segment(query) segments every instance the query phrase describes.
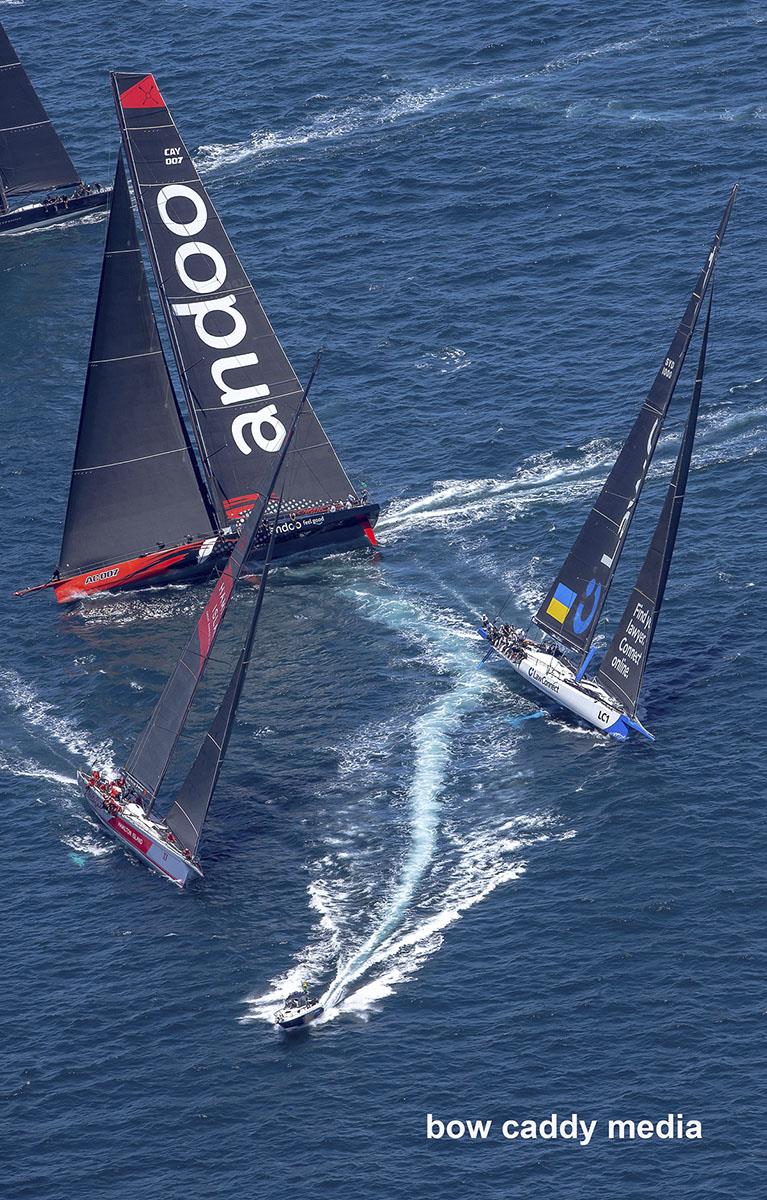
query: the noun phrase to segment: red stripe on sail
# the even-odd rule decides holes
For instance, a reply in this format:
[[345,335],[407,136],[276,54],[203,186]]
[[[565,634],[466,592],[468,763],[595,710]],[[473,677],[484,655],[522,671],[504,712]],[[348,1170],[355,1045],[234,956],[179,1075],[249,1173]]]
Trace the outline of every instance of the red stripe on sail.
[[230,559],[215,586],[198,623],[199,648],[200,656],[200,669],[204,665],[217,631],[227,607],[234,583],[231,560]]
[[260,497],[260,493],[254,493],[254,494],[238,496],[226,499],[224,502],[224,506],[227,519],[232,520],[238,519],[250,510]]
[[120,101],[123,109],[139,109],[162,108],[166,107],[153,75],[149,74],[141,80],[124,91],[120,96]]

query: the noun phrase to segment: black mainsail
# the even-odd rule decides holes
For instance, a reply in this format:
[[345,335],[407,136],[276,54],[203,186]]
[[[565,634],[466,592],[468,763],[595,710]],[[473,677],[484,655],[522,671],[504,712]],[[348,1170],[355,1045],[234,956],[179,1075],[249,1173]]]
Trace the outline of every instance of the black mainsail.
[[260,614],[272,556],[282,500],[280,496],[272,527],[266,556],[262,567],[259,587],[253,611],[249,620],[243,646],[225,694],[192,765],[165,818],[165,823],[182,845],[195,855],[229,742],[247,670],[250,663],[257,624]]
[[[268,489],[274,463],[301,401],[302,388],[233,248],[152,75],[112,73],[113,90],[127,160],[174,351],[211,492],[221,524],[244,514]],[[288,509],[344,499],[354,490],[311,406],[306,403],[295,441]]]
[[669,405],[691,341],[706,291],[709,285],[738,189],[736,184],[730,194],[710,252],[697,280],[683,317],[646,400],[597,500],[560,571],[533,619],[541,628],[569,647],[580,652],[583,659],[589,650],[652,459]]
[[0,211],[8,211],[5,197],[77,185],[82,181],[13,48],[4,28],[0,24],[0,118],[4,124],[0,128]]
[[253,505],[225,567],[215,585],[201,616],[160,696],[149,720],[126,762],[125,774],[139,795],[146,810],[151,810],[206,666],[235,586],[252,551],[266,506],[283,465],[318,364],[316,362],[290,428],[285,437],[273,474],[261,499]]
[[712,284],[691,403],[672,479],[669,485],[662,510],[645,559],[633,589],[596,677],[609,694],[625,705],[630,716],[635,716],[638,697],[664,595],[684,500],[696,429],[704,373],[713,295]]
[[152,307],[122,160],[118,157],[101,276],[58,572],[69,576],[100,565],[116,563],[155,550],[158,544],[181,543],[211,536],[216,531],[173,390]]

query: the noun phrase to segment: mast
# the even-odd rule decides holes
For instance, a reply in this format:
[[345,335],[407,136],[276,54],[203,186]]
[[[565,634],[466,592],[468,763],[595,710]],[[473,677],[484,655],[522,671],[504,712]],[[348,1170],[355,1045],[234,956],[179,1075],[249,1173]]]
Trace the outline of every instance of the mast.
[[713,296],[712,284],[691,403],[674,471],[657,525],[636,583],[597,674],[597,681],[621,703],[626,705],[630,716],[635,716],[638,697],[663,600],[683,506],[695,435],[704,374]]
[[[164,312],[205,471],[222,526],[245,513],[267,488],[275,461],[301,399],[302,387],[234,250],[152,75],[113,73],[114,96],[128,164]],[[306,404],[294,446],[296,454],[286,505],[307,507],[345,498],[354,490],[310,404]]]
[[582,661],[588,653],[658,441],[665,417],[684,362],[738,190],[736,184],[731,192],[709,254],[699,275],[682,319],[645,402],[611,471],[565,562],[533,619],[544,630],[566,645],[580,652]]
[[[149,720],[126,762],[125,775],[138,792],[147,811],[151,811],[211,652],[234,589],[244,565],[252,550],[261,520],[294,435],[302,410],[302,398],[283,444],[268,488],[250,512],[222,574],[216,582],[202,614],[158,700]],[[318,355],[304,394],[308,394],[319,363]]]
[[154,316],[122,160],[118,155],[71,482],[58,570],[61,575],[75,574],[92,567],[123,561],[163,546],[211,536],[216,528],[204,496],[195,461],[175,397]]
[[0,152],[0,169],[3,179],[3,189],[7,196],[78,185],[81,179],[14,50],[4,28],[0,25]]
[[225,694],[192,765],[164,821],[182,845],[195,855],[229,742],[249,663],[270,566],[284,490],[284,484],[278,501],[253,612],[249,620],[244,643]]

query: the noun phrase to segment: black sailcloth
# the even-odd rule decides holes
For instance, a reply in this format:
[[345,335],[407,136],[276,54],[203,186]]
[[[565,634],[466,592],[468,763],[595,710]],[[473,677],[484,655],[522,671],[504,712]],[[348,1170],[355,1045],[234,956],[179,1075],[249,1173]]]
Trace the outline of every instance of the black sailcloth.
[[228,746],[246,674],[250,661],[256,629],[260,613],[272,555],[282,499],[281,497],[274,519],[254,609],[249,621],[244,643],[225,694],[192,765],[164,820],[183,847],[196,854],[204,824]]
[[0,26],[0,194],[13,195],[77,185],[80,177],[41,103],[1,24]]
[[76,574],[91,567],[120,562],[157,549],[158,544],[172,545],[213,534],[214,528],[170,380],[151,304],[122,160],[118,156],[94,325],[59,565],[61,576]]
[[590,647],[656,446],[674,389],[684,362],[727,225],[737,191],[737,184],[731,192],[711,249],[697,280],[683,317],[645,402],[595,504],[585,522],[565,562],[550,588],[534,619],[539,626],[565,644],[585,654]]
[[[252,507],[225,567],[215,584],[204,609],[181,655],[158,700],[150,718],[126,762],[125,771],[147,810],[151,809],[186,719],[196,691],[206,666],[233,592],[246,560],[251,553],[262,517],[278,474],[284,463],[304,402],[302,398],[275,465],[274,473],[265,493]],[[317,368],[316,363],[303,396],[308,393]]]
[[673,475],[651,543],[634,588],[597,674],[597,681],[634,716],[641,686],[665,590],[683,505],[694,441],[704,372],[713,294],[712,286],[691,404]]
[[[132,178],[174,350],[212,492],[222,522],[242,514],[266,489],[278,454],[301,399],[302,388],[221,223],[152,75],[118,73],[112,76],[116,106]],[[306,405],[295,439],[295,466],[291,465],[291,494],[286,497],[286,507],[345,499],[352,486],[310,405]]]

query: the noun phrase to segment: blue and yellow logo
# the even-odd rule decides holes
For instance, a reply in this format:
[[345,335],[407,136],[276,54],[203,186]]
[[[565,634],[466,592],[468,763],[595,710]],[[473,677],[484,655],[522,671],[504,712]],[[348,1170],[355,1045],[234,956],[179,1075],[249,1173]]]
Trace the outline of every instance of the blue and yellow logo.
[[559,623],[563,624],[570,611],[576,599],[576,593],[565,585],[560,582],[556,588],[553,596],[546,608],[546,613]]

